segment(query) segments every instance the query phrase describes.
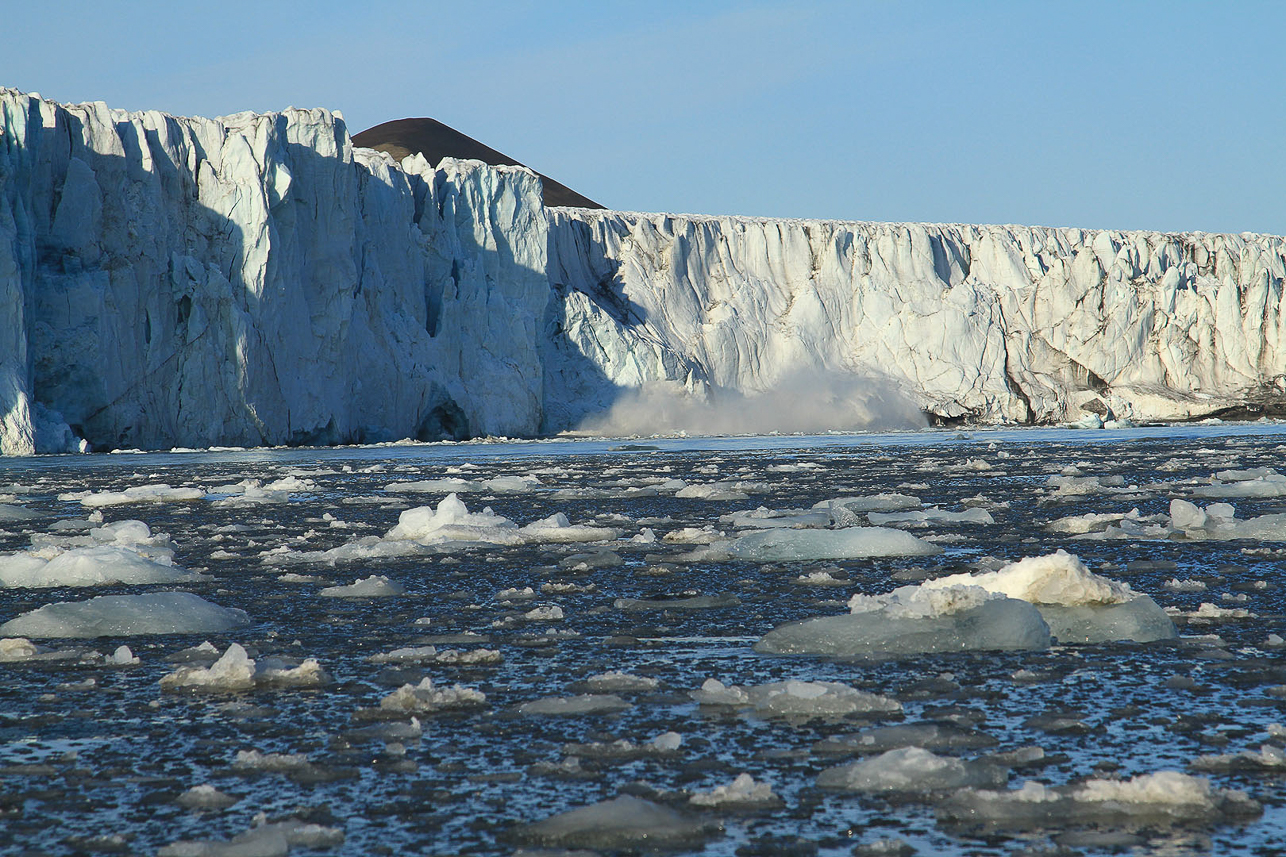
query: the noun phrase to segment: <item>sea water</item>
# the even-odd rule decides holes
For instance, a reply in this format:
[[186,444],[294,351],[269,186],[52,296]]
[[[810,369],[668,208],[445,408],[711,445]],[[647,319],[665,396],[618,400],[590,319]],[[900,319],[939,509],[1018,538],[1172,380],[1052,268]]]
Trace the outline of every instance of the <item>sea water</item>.
[[[7,853],[171,853],[499,854],[576,847],[711,854],[1003,854],[1133,849],[1135,853],[1276,853],[1286,840],[1285,536],[1272,516],[1286,513],[1286,429],[1276,424],[1097,431],[1019,430],[828,436],[416,444],[322,450],[236,450],[7,459],[0,464],[0,563],[54,578],[0,589],[0,623],[67,601],[118,607],[161,592],[184,592],[232,617],[227,630],[70,636],[8,633],[0,648],[0,849]],[[850,613],[849,601],[956,573],[984,573],[1063,549],[1092,572],[1152,598],[1175,622],[1176,639],[905,655],[783,656],[756,652],[761,637],[788,622]],[[801,534],[876,525],[901,530],[933,550],[820,559],[746,558],[727,546],[770,527]],[[186,598],[166,601],[165,621],[185,622]],[[1229,531],[1221,502],[1254,527]]]

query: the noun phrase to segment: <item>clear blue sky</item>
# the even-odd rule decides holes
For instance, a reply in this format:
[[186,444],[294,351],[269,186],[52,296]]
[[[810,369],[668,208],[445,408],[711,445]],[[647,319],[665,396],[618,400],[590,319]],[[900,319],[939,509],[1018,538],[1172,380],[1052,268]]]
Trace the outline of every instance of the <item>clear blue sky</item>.
[[1286,3],[1278,2],[916,2],[611,2],[296,2],[59,2],[5,4],[0,42],[0,83],[62,101],[104,100],[113,106],[201,116],[309,105],[341,110],[353,133],[389,119],[431,115],[613,208],[637,210],[869,220],[1002,223],[1286,234]]

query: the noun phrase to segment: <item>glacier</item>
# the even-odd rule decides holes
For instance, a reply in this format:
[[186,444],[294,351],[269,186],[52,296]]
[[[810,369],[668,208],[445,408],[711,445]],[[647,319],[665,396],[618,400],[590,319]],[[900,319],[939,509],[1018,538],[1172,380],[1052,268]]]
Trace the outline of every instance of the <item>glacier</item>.
[[0,452],[300,444],[547,434],[588,424],[631,402],[755,400],[814,378],[817,396],[770,409],[841,414],[816,402],[866,397],[857,421],[916,416],[987,423],[1050,423],[1092,417],[1142,421],[1283,412],[1286,407],[1286,239],[1266,235],[1174,234],[1038,227],[872,223],[675,215],[544,207],[534,172],[448,158],[435,165],[354,147],[341,115],[319,108],[206,119],[114,110],[102,103],[67,105],[0,88]]

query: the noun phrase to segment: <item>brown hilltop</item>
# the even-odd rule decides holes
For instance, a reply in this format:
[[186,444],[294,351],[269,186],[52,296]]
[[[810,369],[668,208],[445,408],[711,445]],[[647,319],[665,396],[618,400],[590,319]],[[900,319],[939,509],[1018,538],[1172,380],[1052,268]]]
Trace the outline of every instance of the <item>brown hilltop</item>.
[[[442,123],[430,118],[409,118],[383,123],[352,136],[354,145],[386,152],[399,160],[413,153],[420,153],[433,165],[444,157],[480,160],[491,165],[525,165]],[[604,207],[543,174],[537,173],[542,179],[544,204],[548,206],[563,206],[600,209]]]

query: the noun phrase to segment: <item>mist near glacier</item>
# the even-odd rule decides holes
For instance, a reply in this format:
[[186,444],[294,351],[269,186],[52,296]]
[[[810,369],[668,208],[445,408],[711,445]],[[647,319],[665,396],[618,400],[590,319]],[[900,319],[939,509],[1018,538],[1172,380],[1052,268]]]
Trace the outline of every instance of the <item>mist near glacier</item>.
[[591,415],[579,424],[578,431],[613,436],[626,436],[685,433],[691,435],[732,435],[778,433],[818,433],[830,431],[883,430],[913,430],[927,426],[926,416],[913,400],[890,380],[871,374],[799,369],[781,377],[773,387],[761,392],[747,394],[730,388],[713,386],[693,391],[676,382],[657,382],[624,392],[607,411]]

